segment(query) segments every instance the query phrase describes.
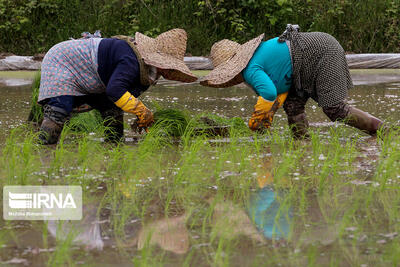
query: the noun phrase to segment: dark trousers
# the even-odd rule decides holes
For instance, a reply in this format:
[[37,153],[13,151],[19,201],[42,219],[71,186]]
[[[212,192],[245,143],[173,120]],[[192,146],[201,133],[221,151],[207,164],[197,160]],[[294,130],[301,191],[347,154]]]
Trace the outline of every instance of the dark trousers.
[[[341,121],[348,125],[352,126],[361,130],[362,131],[371,135],[376,135],[378,130],[382,127],[383,123],[381,120],[363,111],[349,105],[345,99],[335,104],[323,108],[323,112],[328,116],[331,121]],[[288,122],[295,137],[306,137],[307,133],[306,129],[308,126],[308,122],[305,113],[305,106],[309,98],[308,96],[300,97],[291,91],[288,96],[283,106],[288,118]]]
[[[104,94],[89,94],[91,95],[77,96],[61,96],[50,98],[42,103],[44,110],[44,122],[42,125],[41,130],[48,127],[43,127],[45,122],[46,126],[54,124],[62,129],[63,125],[70,117],[73,110],[85,104],[99,111],[104,121],[106,141],[117,142],[121,140],[123,136],[123,111],[119,108]],[[58,136],[52,136],[50,143],[54,143],[54,140],[58,140]],[[50,132],[54,134],[54,131]]]
[[[283,106],[286,113],[288,117],[294,117],[299,115],[305,113],[305,107],[307,102],[310,97],[306,95],[307,96],[300,97],[293,93],[289,93],[289,94]],[[345,100],[331,106],[322,108],[324,113],[326,114],[331,121],[337,121],[344,120],[347,116],[349,112],[350,107]]]

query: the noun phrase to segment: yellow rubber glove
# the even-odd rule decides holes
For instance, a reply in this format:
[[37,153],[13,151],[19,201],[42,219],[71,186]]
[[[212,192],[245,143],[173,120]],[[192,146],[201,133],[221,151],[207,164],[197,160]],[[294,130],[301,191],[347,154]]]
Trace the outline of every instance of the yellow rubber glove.
[[284,103],[288,95],[288,92],[284,92],[286,93],[278,94],[276,100],[274,101],[278,103],[277,108],[281,108],[279,107],[283,106]]
[[272,124],[273,118],[276,112],[283,104],[287,97],[288,92],[277,95],[276,101],[270,101],[266,100],[259,95],[258,100],[254,107],[254,111],[249,121],[248,125],[251,130],[256,131],[260,129],[263,125],[265,128],[269,128]]
[[126,92],[119,100],[114,103],[124,111],[130,113],[134,114],[138,117],[137,125],[140,129],[144,128],[146,130],[154,121],[153,113],[140,101],[136,98],[130,93]]

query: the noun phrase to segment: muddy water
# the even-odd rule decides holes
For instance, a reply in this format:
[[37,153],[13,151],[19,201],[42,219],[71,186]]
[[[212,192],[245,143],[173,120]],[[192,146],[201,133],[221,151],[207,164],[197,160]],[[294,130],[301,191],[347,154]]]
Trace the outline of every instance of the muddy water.
[[[83,252],[79,259],[74,259],[74,263],[83,265],[101,261],[103,266],[110,266],[117,263],[122,266],[130,266],[132,257],[143,244],[148,233],[158,234],[160,238],[149,240],[168,253],[169,265],[174,266],[178,262],[182,263],[185,254],[209,246],[209,244],[197,244],[191,248],[190,243],[202,233],[189,233],[185,226],[185,214],[173,218],[156,220],[142,227],[141,222],[133,218],[129,227],[136,230],[131,232],[133,237],[127,246],[125,253],[132,253],[127,256],[122,256],[116,247],[116,241],[112,239],[112,234],[107,232],[109,222],[106,216],[99,221],[96,217],[96,207],[87,206],[85,214],[85,219],[76,225],[81,232],[91,234],[78,237],[75,243],[70,249],[75,250],[81,250],[83,246],[89,249],[104,248],[102,252],[91,251]],[[249,87],[239,87],[219,89],[202,87],[196,84],[188,85],[177,85],[173,83],[165,83],[152,88],[142,96],[143,101],[149,105],[155,101],[165,107],[183,108],[193,113],[212,112],[221,116],[231,117],[238,116],[248,120],[257,97]],[[349,92],[349,102],[353,105],[391,123],[398,123],[400,119],[398,109],[400,102],[400,76],[392,75],[364,76],[356,73],[355,78],[355,88]],[[49,249],[39,249],[37,244],[43,244],[46,237],[43,233],[47,232],[47,236],[55,236],[57,232],[57,225],[50,223],[47,226],[32,222],[22,222],[12,225],[14,229],[18,228],[22,229],[4,246],[0,256],[0,263],[12,266],[17,265],[31,265],[42,266],[47,257],[47,253],[54,252],[54,238],[48,245]],[[0,146],[10,129],[24,123],[29,113],[30,86],[3,86],[0,89]],[[231,234],[242,234],[250,236],[252,240],[259,241],[263,239],[259,232],[248,218],[245,211],[228,202],[218,203],[215,209],[216,226],[219,217],[225,219],[230,216],[232,221],[240,223],[240,232]],[[297,237],[304,243],[318,242],[327,246],[334,242],[338,231],[334,225],[323,225],[319,227],[314,227],[311,234],[307,237]],[[307,106],[307,113],[312,126],[324,132],[333,125],[314,101],[310,100]],[[316,222],[321,221],[323,216],[319,209],[317,201],[311,201],[311,207],[307,214]],[[282,108],[277,114],[275,120],[279,127],[285,125],[286,119]],[[265,200],[273,198],[268,191],[259,191],[254,194]],[[365,152],[373,156],[377,153],[376,147],[365,147]],[[236,265],[240,265],[248,263],[243,255],[238,255]],[[9,225],[1,224],[1,231],[6,230]],[[368,168],[369,162],[359,162]],[[194,262],[203,263],[201,259],[194,259]],[[67,223],[62,229],[67,229],[71,227]],[[284,240],[286,230],[282,230],[282,236]],[[281,226],[291,222],[282,221]]]
[[[176,107],[185,109],[193,113],[211,112],[219,116],[232,117],[237,116],[247,120],[251,114],[257,97],[249,87],[243,86],[217,89],[199,86],[198,84],[184,85],[171,82],[165,82],[160,85],[155,86],[151,88],[141,96],[144,103],[149,104],[155,102],[165,107]],[[349,92],[349,103],[373,115],[385,120],[396,122],[400,120],[400,114],[397,112],[400,100],[400,74],[396,74],[381,72],[377,74],[354,72],[352,75],[354,80],[355,88]],[[30,102],[30,85],[16,86],[6,86],[5,83],[0,83],[0,129],[5,130],[14,127],[23,123],[29,114]],[[317,127],[332,125],[314,100],[309,100],[306,111],[312,126]],[[284,113],[281,108],[276,115],[275,122],[282,125],[287,122]]]

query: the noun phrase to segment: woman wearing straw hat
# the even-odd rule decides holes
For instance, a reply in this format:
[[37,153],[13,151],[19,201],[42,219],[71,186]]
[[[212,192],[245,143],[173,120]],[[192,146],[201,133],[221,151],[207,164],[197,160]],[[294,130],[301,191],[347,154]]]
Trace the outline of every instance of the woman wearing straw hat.
[[277,109],[284,104],[284,109],[288,117],[288,122],[295,137],[306,137],[308,124],[305,113],[305,107],[307,100],[311,97],[321,106],[325,114],[333,121],[342,121],[367,133],[374,135],[382,125],[382,121],[360,110],[348,105],[346,101],[348,90],[353,86],[345,56],[344,50],[335,38],[325,33],[319,32],[301,33],[298,26],[289,24],[285,32],[281,36],[263,42],[264,33],[242,45],[226,39],[219,41],[212,46],[210,55],[215,68],[199,82],[203,85],[213,87],[229,87],[246,81],[259,96],[252,115],[249,121],[249,127],[255,131],[262,130],[270,127],[274,115]]
[[135,114],[138,118],[137,123],[139,130],[146,129],[153,121],[153,114],[137,97],[151,86],[155,84],[161,75],[166,79],[187,82],[192,82],[197,79],[195,75],[191,73],[183,61],[186,48],[187,35],[183,29],[173,29],[159,35],[154,39],[137,32],[134,38],[123,36],[116,36],[112,38],[89,38],[67,41],[57,44],[48,51],[42,63],[41,76],[38,103],[44,106],[44,118],[41,124],[39,137],[42,144],[56,144],[60,134],[73,109],[83,104],[88,104],[92,107],[99,110],[107,127],[106,140],[113,141],[119,141],[123,135],[123,111]]

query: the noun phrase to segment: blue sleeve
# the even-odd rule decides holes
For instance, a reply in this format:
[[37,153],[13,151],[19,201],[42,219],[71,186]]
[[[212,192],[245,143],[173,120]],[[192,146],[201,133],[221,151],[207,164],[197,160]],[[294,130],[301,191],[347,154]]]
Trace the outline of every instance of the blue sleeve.
[[274,101],[277,96],[277,90],[275,85],[269,76],[265,72],[263,68],[257,64],[250,64],[243,70],[242,74],[244,79],[256,92],[260,96],[269,101]]
[[133,64],[138,62],[129,58],[128,56],[121,58],[121,59],[114,70],[108,82],[106,89],[106,93],[109,98],[114,102],[120,99],[122,95],[123,95],[132,88],[135,87],[135,83],[139,76],[139,64]]

